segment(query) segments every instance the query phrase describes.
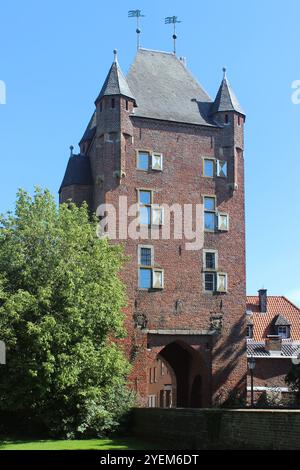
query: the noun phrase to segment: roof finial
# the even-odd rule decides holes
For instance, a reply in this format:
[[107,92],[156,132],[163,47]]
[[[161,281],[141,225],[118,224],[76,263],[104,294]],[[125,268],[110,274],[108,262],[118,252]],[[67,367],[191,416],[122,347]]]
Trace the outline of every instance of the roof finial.
[[137,51],[140,47],[140,37],[141,31],[139,27],[139,19],[146,16],[141,13],[141,10],[131,10],[129,11],[128,12],[128,17],[136,17],[137,19],[137,24],[136,22],[137,28],[136,27],[137,38]]
[[70,147],[70,156],[72,157],[73,156],[73,152],[74,148],[72,144]]
[[223,67],[223,79],[227,79],[227,71],[226,67]]
[[117,61],[117,56],[118,52],[117,49],[115,49],[113,50],[114,58],[114,63],[118,62]]
[[173,24],[174,26],[174,30],[172,38],[173,38],[174,44],[173,48],[174,56],[176,53],[176,41],[177,37],[176,32],[176,24],[182,22],[177,19],[179,17],[175,16],[172,16],[174,17],[166,17],[165,20],[165,24]]

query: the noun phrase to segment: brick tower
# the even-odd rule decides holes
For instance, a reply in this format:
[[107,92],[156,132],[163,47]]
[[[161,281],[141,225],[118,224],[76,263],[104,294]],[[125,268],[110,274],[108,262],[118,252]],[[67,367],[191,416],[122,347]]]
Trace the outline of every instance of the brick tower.
[[[80,155],[71,155],[60,190],[60,203],[70,199],[79,204],[86,200],[92,210],[96,212],[100,204],[112,204],[116,209],[118,223],[117,232],[125,218],[124,208],[119,209],[120,198],[127,198],[128,207],[136,203],[139,210],[139,220],[147,234],[138,239],[128,236],[118,236],[111,243],[123,243],[129,259],[124,268],[122,277],[127,287],[128,305],[126,309],[126,327],[129,334],[123,345],[133,366],[130,383],[137,393],[142,406],[209,407],[244,393],[246,389],[246,330],[244,180],[243,141],[245,116],[228,82],[225,69],[223,80],[214,102],[187,69],[184,61],[169,53],[139,49],[126,79],[119,66],[116,55],[103,86],[95,102],[96,109],[80,142]],[[174,205],[182,209],[186,205],[201,207],[201,234],[204,243],[196,249],[188,248],[186,233],[181,237],[171,232],[171,237],[163,237],[162,232],[166,223],[166,208]],[[175,217],[171,212],[171,229],[175,229]]]

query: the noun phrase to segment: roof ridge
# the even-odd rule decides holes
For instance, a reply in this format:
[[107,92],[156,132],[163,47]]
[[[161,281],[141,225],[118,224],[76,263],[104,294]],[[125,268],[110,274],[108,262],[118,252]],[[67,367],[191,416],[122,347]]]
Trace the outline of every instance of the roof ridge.
[[289,299],[285,296],[282,296],[282,298],[283,298],[295,308],[299,311],[300,314],[300,308]]
[[173,56],[179,60],[176,55],[172,52],[163,51],[152,49],[144,48],[140,47],[137,52],[142,51],[152,52],[159,53],[167,54]]

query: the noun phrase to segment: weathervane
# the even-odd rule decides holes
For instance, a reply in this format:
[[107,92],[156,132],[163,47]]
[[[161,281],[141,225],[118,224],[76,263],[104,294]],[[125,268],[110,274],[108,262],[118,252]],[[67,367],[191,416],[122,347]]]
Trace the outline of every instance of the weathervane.
[[166,17],[165,20],[165,24],[173,24],[174,26],[174,32],[172,38],[173,36],[174,44],[174,49],[173,51],[175,55],[176,53],[176,41],[177,37],[176,32],[176,24],[182,22],[177,19],[177,16],[172,16],[174,17]]
[[137,26],[136,30],[137,36],[137,51],[140,47],[140,35],[141,31],[139,27],[140,23],[140,18],[145,16],[146,15],[142,15],[141,10],[130,10],[128,13],[128,17],[135,17],[137,22]]

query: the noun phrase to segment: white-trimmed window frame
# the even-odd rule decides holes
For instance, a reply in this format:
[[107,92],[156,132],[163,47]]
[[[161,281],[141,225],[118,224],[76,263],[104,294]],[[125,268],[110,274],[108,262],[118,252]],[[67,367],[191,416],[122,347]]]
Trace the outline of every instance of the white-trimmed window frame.
[[[227,293],[228,291],[228,274],[224,272],[217,272],[216,275],[216,292],[223,293]],[[219,279],[222,275],[222,278],[224,275],[225,279],[225,289],[221,289],[217,286],[219,286]]]
[[[204,219],[203,222],[204,232],[211,233],[215,233],[217,228],[217,222],[216,218],[217,212],[217,199],[215,195],[212,195],[206,194],[202,196],[203,204],[203,215]],[[205,214],[208,213],[213,213],[214,215],[214,229],[206,229],[205,226]],[[205,209],[205,199],[208,198],[214,199],[215,203],[214,204],[214,210],[211,210]]]
[[[216,159],[213,157],[205,157],[207,156],[203,157],[202,166],[202,175],[203,177],[213,179],[215,177],[216,171]],[[213,176],[206,175],[205,172],[205,165],[206,161],[211,161],[213,164]]]
[[[163,154],[159,152],[154,152],[148,149],[137,149],[136,152],[136,169],[140,171],[147,172],[151,171],[158,172],[163,171]],[[148,167],[149,168],[145,169],[139,167],[139,160],[140,154],[148,154]],[[160,167],[156,169],[154,162],[155,157],[159,157],[161,162]]]
[[[207,249],[203,249],[203,270],[206,272],[214,272],[218,270],[218,252],[217,250]],[[215,268],[208,268],[206,264],[206,255],[207,253],[211,253],[215,255]]]
[[[139,267],[146,267],[144,268],[150,267],[150,268],[154,266],[154,246],[152,245],[138,245],[138,263]],[[143,265],[141,262],[141,250],[144,249],[150,249],[151,251],[151,265]]]
[[[140,222],[140,225],[150,227],[152,224],[152,215],[153,197],[154,191],[153,189],[145,188],[137,188],[137,196],[139,209],[142,207],[149,207],[150,209],[150,224],[141,224]],[[147,192],[151,193],[150,199],[150,203],[149,204],[141,203],[140,200],[140,193],[143,192]],[[140,215],[140,209],[139,211],[139,217]]]
[[[216,291],[216,272],[212,270],[207,270],[203,272],[203,290],[205,293],[212,294]],[[213,277],[213,289],[211,290],[207,290],[206,287],[206,275],[212,275]]]
[[[227,160],[225,160],[217,159],[216,162],[215,169],[216,173],[216,177],[220,178],[227,179],[228,175],[228,164]],[[226,168],[226,174],[225,176],[221,175],[220,176],[221,166],[223,164],[225,164]]]
[[[217,219],[217,227],[218,231],[224,232],[228,232],[229,230],[229,214],[224,212],[218,212],[216,213]],[[221,217],[226,217],[227,221],[227,225],[226,228],[222,228],[222,226],[220,222]]]
[[[164,288],[164,269],[155,267],[154,254],[154,247],[151,245],[138,245],[138,289],[143,291],[156,290],[163,290]],[[150,287],[141,287],[141,274],[140,274],[142,269],[144,270],[148,269],[151,273],[151,283]],[[141,250],[142,248],[149,249],[151,249],[151,265],[143,265],[141,262]],[[162,281],[160,286],[156,286],[155,283],[155,274],[156,272],[161,274]]]

